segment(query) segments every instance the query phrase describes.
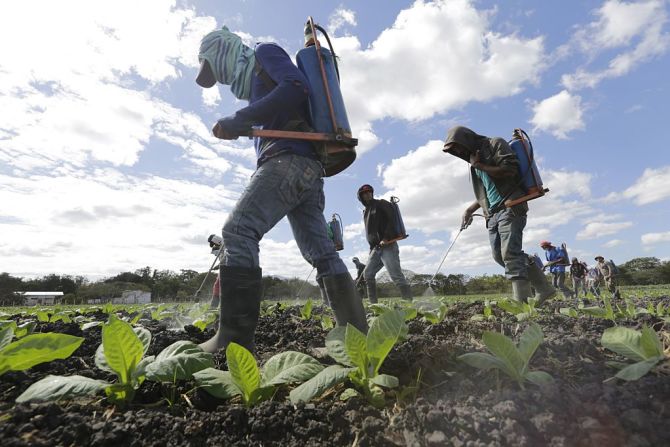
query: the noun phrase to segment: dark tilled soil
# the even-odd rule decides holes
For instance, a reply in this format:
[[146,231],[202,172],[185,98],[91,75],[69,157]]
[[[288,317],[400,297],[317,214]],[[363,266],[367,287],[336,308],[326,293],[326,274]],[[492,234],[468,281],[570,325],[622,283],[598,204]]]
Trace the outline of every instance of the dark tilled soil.
[[[68,375],[75,374],[112,381],[113,377],[95,368],[94,353],[101,340],[99,326],[82,332],[77,324],[39,323],[38,332],[60,332],[86,337],[84,342],[71,358],[39,365],[25,372],[10,372],[0,377],[0,437],[3,446],[99,445],[104,446],[167,446],[233,445],[380,446],[504,445],[523,446],[651,446],[670,445],[670,377],[650,374],[635,382],[607,381],[615,372],[605,362],[621,359],[599,346],[600,335],[613,322],[588,317],[572,318],[555,313],[544,313],[537,319],[546,337],[531,363],[532,369],[546,371],[555,378],[555,383],[541,388],[529,384],[523,388],[494,372],[479,372],[456,360],[464,352],[483,351],[482,331],[493,330],[517,337],[528,325],[495,308],[492,321],[470,321],[471,316],[483,312],[481,303],[453,305],[444,321],[433,325],[417,320],[409,321],[409,337],[393,349],[381,370],[399,377],[402,386],[420,386],[402,396],[389,394],[385,409],[375,409],[360,398],[342,402],[334,391],[316,402],[294,406],[286,401],[286,392],[278,392],[274,400],[249,409],[237,402],[220,401],[184,382],[173,389],[146,381],[138,391],[133,403],[124,408],[114,408],[101,397],[92,400],[43,404],[14,404],[14,399],[32,383],[50,374]],[[278,352],[293,350],[315,354],[327,333],[316,319],[301,320],[298,308],[292,307],[261,317],[256,337],[258,358],[263,362]],[[165,322],[145,322],[153,336],[148,355],[156,354],[176,340],[186,339],[199,343],[213,335],[212,329],[203,332],[189,325],[182,331],[168,330]],[[616,321],[620,325],[637,329],[644,324],[665,331],[662,321],[648,315],[634,320]],[[218,368],[226,369],[225,354],[214,355]],[[557,311],[561,304],[551,304],[549,311]]]

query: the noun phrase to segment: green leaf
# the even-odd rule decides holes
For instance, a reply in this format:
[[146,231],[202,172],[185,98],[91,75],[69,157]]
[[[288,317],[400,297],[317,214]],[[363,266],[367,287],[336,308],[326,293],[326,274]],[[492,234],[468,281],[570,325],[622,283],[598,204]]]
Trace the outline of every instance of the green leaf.
[[488,331],[485,331],[482,338],[485,345],[504,365],[503,371],[511,377],[518,381],[521,381],[524,367],[524,361],[519,351],[516,347],[511,339],[500,333]]
[[568,308],[560,308],[559,310],[560,314],[575,318],[578,317],[578,313],[575,309],[567,307]]
[[543,371],[533,371],[526,373],[525,378],[530,382],[536,385],[541,386],[553,383],[554,381],[553,377],[547,373]]
[[118,375],[121,384],[128,384],[130,383],[133,372],[142,358],[144,353],[144,345],[134,330],[128,323],[118,319],[114,314],[110,314],[109,322],[104,324],[102,330],[102,342],[104,357],[109,368]]
[[371,378],[370,381],[374,384],[387,388],[395,388],[399,386],[399,381],[397,377],[391,375],[385,374],[380,374]]
[[[116,374],[116,371],[111,368],[107,362],[104,351],[104,344],[101,343],[98,347],[96,351],[94,359],[96,366],[100,369],[113,374]],[[136,327],[132,329],[137,335],[142,344],[143,355],[146,354],[150,344],[151,338],[151,333],[146,329],[142,327]],[[136,377],[138,374],[135,374]],[[143,359],[141,362],[145,360]]]
[[17,403],[48,401],[53,401],[81,396],[92,396],[103,390],[111,384],[103,381],[77,375],[64,377],[50,375],[29,386],[16,400]]
[[17,326],[16,330],[14,335],[18,338],[22,338],[33,333],[37,325],[37,323],[33,321],[29,321]]
[[301,383],[312,378],[324,368],[318,361],[309,355],[293,351],[286,351],[271,357],[265,364],[262,369],[262,386],[274,385],[273,386],[289,383]]
[[208,393],[215,397],[222,399],[228,399],[241,394],[243,393],[234,381],[230,372],[228,371],[222,371],[212,368],[207,368],[193,374],[196,384]]
[[645,325],[641,330],[640,344],[645,356],[648,358],[650,358],[664,355],[664,352],[662,343],[656,332],[651,328],[650,328]]
[[43,311],[37,311],[36,314],[37,318],[39,322],[49,322],[49,315],[47,312]]
[[580,310],[584,313],[584,314],[601,318],[606,318],[607,314],[608,315],[606,310],[597,306],[588,306],[590,307],[585,307]]
[[245,403],[251,403],[251,393],[260,386],[260,373],[256,361],[251,353],[245,348],[237,343],[231,342],[226,349],[226,357],[229,369],[233,379],[242,392],[242,396]]
[[492,355],[487,353],[475,352],[471,353],[467,353],[459,356],[458,359],[473,367],[484,370],[495,369],[499,369],[504,371],[505,367],[504,363],[500,360]]
[[368,366],[367,345],[366,336],[354,326],[350,324],[347,324],[345,335],[345,345],[348,357],[350,358],[352,362],[359,370],[363,377],[368,377]]
[[313,304],[311,298],[309,298],[305,304],[305,305],[300,308],[301,316],[301,318],[306,320],[310,319],[312,312]]
[[99,326],[103,324],[101,321],[92,321],[94,322],[89,322],[85,323],[81,326],[81,330],[83,331]]
[[214,363],[212,354],[204,352],[201,348],[192,342],[184,340],[180,340],[172,344],[167,347],[156,356],[155,360],[146,366],[146,379],[159,382],[174,382],[177,380],[190,380],[195,372],[208,368],[213,367]]
[[535,352],[542,342],[543,340],[543,334],[540,326],[534,323],[531,323],[521,336],[519,341],[518,350],[524,361],[525,365],[527,365]]
[[143,347],[143,355],[145,355],[149,348],[151,342],[152,336],[150,331],[143,327],[140,326],[132,328],[142,343]]
[[11,343],[0,350],[0,375],[8,370],[21,371],[30,368],[38,364],[55,360],[68,358],[81,344],[85,338],[64,334],[52,333],[42,333],[40,334],[32,334]]
[[0,330],[0,349],[2,349],[6,346],[10,344],[13,338],[16,327],[16,323],[12,320],[11,324],[4,324]]
[[497,303],[497,306],[509,313],[516,315],[525,311],[524,304],[516,301],[502,300]]
[[274,394],[276,390],[274,386],[269,386],[265,387],[260,387],[254,390],[251,394],[249,400],[249,405],[253,406],[261,402],[271,399]]
[[601,339],[601,345],[608,349],[637,362],[646,360],[648,357],[645,352],[640,343],[641,333],[629,328],[617,327],[605,329]]
[[353,388],[347,388],[340,394],[339,398],[341,401],[345,401],[351,399],[351,398],[360,396],[359,392]]
[[404,312],[401,310],[391,310],[381,315],[373,320],[367,335],[367,347],[368,357],[374,376],[378,373],[379,369],[389,352],[398,340],[407,329],[404,319]]
[[409,321],[418,317],[418,310],[413,307],[409,307],[402,310],[404,310],[404,317],[405,321]]
[[332,318],[327,315],[323,315],[321,318],[321,323],[322,329],[327,330],[333,329],[334,325]]
[[339,365],[331,365],[323,370],[311,379],[291,391],[289,395],[290,400],[293,404],[303,401],[308,401],[323,394],[326,390],[331,388],[340,383],[344,382],[348,377],[349,373],[355,371],[355,368],[346,368]]
[[345,343],[346,327],[342,326],[337,326],[328,333],[325,339],[325,345],[329,355],[339,363],[348,366],[353,366],[354,364],[348,355]]
[[615,376],[616,377],[628,381],[632,381],[637,380],[649,372],[657,363],[663,359],[663,357],[650,358],[650,359],[632,364],[627,366],[619,371]]

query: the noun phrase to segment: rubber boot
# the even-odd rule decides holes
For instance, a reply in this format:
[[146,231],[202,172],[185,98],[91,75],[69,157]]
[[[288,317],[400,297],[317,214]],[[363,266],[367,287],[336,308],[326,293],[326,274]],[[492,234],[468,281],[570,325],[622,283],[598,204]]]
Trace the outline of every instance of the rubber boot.
[[399,288],[401,292],[402,299],[411,302],[413,299],[412,295],[411,288],[408,284],[403,285],[399,286]]
[[216,334],[209,340],[199,345],[205,352],[214,353],[221,349],[225,349],[230,342],[234,342],[243,346],[250,351],[254,351],[254,336],[260,312],[262,270],[258,268],[252,268],[220,266],[220,304],[219,327]]
[[515,301],[527,303],[529,297],[532,297],[531,291],[531,287],[530,282],[526,279],[513,279],[512,282],[513,298]]
[[317,278],[317,280],[316,280],[318,284],[322,299],[325,305],[330,306],[330,305],[326,291],[323,283],[323,279],[321,278]]
[[377,296],[376,280],[374,279],[370,280],[366,280],[366,286],[368,298],[370,303],[373,304],[378,303]]
[[538,306],[547,300],[556,296],[556,290],[549,282],[540,268],[534,263],[528,265],[527,271],[528,279],[536,291],[534,298],[537,300],[536,305]]
[[326,292],[338,326],[344,326],[351,324],[366,335],[368,329],[365,311],[356,291],[355,286],[350,274],[347,272],[341,274],[326,276],[322,277]]

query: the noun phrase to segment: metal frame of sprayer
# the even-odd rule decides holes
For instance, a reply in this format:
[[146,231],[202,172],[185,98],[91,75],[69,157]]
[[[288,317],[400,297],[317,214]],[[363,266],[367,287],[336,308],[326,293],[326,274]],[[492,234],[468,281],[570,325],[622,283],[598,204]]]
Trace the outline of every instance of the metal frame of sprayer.
[[210,246],[211,250],[211,254],[215,256],[214,260],[211,265],[207,272],[205,277],[196,292],[194,293],[193,298],[196,299],[201,291],[211,272],[215,269],[215,265],[218,260],[223,249],[223,242],[221,237],[212,233],[208,238],[208,242]]
[[[350,161],[345,167],[349,165],[355,158],[355,151],[353,148],[358,144],[358,140],[352,137],[338,125],[337,119],[323,59],[321,52],[321,46],[316,36],[317,30],[321,32],[325,37],[329,45],[337,75],[338,83],[339,81],[339,70],[337,64],[335,53],[330,40],[325,30],[319,25],[314,23],[313,18],[309,15],[306,26],[310,29],[319,65],[321,78],[322,80],[334,133],[314,132],[306,132],[279,130],[261,129],[252,129],[248,137],[283,138],[302,140],[325,143],[332,143],[328,146],[327,153],[330,155],[340,153],[351,153]],[[326,176],[334,175],[344,168],[334,168],[332,172],[326,172]]]

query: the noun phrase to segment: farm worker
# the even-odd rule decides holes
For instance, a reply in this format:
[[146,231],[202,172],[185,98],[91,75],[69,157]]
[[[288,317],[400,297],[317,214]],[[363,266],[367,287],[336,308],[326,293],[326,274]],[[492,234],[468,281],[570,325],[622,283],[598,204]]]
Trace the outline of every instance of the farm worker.
[[367,266],[364,271],[363,275],[366,285],[368,297],[371,303],[377,303],[377,292],[375,276],[382,267],[386,268],[392,280],[400,290],[403,299],[411,301],[412,297],[411,289],[404,275],[400,264],[398,243],[394,239],[398,236],[394,230],[394,220],[395,216],[392,204],[383,199],[374,199],[374,188],[368,184],[363,184],[357,192],[358,199],[365,207],[363,215],[367,240],[369,244],[370,250]]
[[593,294],[593,297],[600,298],[600,290],[599,283],[600,285],[601,276],[599,271],[596,266],[587,270],[587,277],[586,279],[588,291]]
[[565,266],[569,265],[567,255],[563,248],[555,247],[550,241],[544,240],[540,242],[540,247],[545,250],[545,257],[548,262],[544,265],[543,269],[549,268],[551,274],[553,278],[552,282],[553,286],[561,291],[565,298],[570,298],[573,294],[571,290],[565,285]]
[[596,267],[604,281],[607,289],[612,295],[612,298],[620,298],[620,294],[618,288],[618,283],[616,275],[610,263],[606,262],[603,256],[599,255],[594,258],[597,262]]
[[366,265],[361,262],[358,257],[353,257],[351,261],[355,264],[357,271],[357,275],[355,281],[357,288],[358,293],[362,298],[365,297],[365,289],[366,285],[363,277],[363,273],[365,269]]
[[212,298],[210,304],[210,308],[212,308],[219,307],[220,297],[220,278],[218,274],[213,285],[212,292]]
[[575,257],[571,259],[570,272],[574,291],[575,299],[579,305],[579,289],[581,288],[586,296],[586,287],[585,283],[587,270],[586,266]]
[[[301,254],[317,271],[317,281],[327,295],[338,325],[350,324],[367,333],[367,323],[363,306],[357,295],[352,278],[328,236],[324,215],[323,168],[311,143],[303,140],[255,138],[257,167],[246,188],[229,214],[222,228],[223,246],[220,268],[220,310],[219,327],[215,337],[200,345],[206,352],[214,352],[227,346],[229,342],[235,342],[253,350],[261,299],[261,269],[259,265],[259,240],[283,218],[287,216]],[[214,137],[231,141],[249,133],[252,126],[281,130],[298,117],[306,122],[310,120],[308,100],[309,83],[282,48],[274,43],[263,43],[256,46],[255,50],[245,45],[239,36],[224,27],[208,34],[202,39],[199,52],[200,70],[196,79],[197,84],[205,88],[213,87],[217,82],[229,86],[235,97],[250,103],[232,115],[219,119],[212,129]]]
[[[531,256],[522,251],[523,230],[526,225],[528,206],[525,202],[509,208],[504,206],[503,197],[514,199],[525,195],[520,185],[519,162],[517,157],[504,139],[496,137],[491,138],[480,135],[465,127],[457,126],[449,130],[443,147],[443,151],[464,160],[470,164],[472,183],[476,200],[463,213],[461,226],[465,230],[472,222],[474,212],[481,208],[485,216],[493,258],[498,264],[504,267],[506,277],[512,281],[513,299],[525,302],[530,297],[537,299],[538,304],[555,295],[555,291],[548,283],[546,278]],[[531,292],[531,283],[535,291],[534,297]]]

